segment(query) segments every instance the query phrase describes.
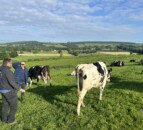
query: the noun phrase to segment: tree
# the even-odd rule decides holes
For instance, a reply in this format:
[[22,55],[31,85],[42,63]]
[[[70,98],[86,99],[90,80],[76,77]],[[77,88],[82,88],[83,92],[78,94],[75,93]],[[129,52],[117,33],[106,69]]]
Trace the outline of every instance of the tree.
[[59,50],[60,57],[63,57],[63,51],[61,50]]
[[9,58],[9,54],[5,51],[1,51],[3,52],[0,52],[0,60],[3,60],[5,58]]
[[78,56],[78,52],[76,51],[75,50],[72,54],[75,56]]
[[18,55],[17,51],[11,51],[9,54],[10,57],[13,58],[17,57]]

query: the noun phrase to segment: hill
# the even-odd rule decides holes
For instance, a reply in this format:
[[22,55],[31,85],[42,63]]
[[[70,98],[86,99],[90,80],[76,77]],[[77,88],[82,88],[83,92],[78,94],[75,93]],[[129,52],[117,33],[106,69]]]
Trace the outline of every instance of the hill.
[[95,53],[98,51],[125,51],[139,53],[143,54],[143,44],[130,42],[123,42],[105,41],[86,41],[76,42],[58,43],[45,42],[31,41],[21,41],[17,42],[5,43],[0,44],[0,51],[8,51],[8,52],[12,50],[17,51],[21,53],[25,51],[35,53],[44,52],[48,52],[55,51],[55,50],[60,53],[60,52],[64,50],[68,51],[68,53],[72,54],[77,55],[80,53],[87,53],[85,54],[91,53]]

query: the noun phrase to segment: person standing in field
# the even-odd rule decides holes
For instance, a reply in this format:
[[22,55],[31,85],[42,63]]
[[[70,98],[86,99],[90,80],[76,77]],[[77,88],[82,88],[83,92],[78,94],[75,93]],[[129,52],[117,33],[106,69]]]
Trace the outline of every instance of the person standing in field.
[[[22,89],[25,89],[26,84],[27,86],[28,80],[28,70],[25,66],[25,62],[16,62],[12,64],[13,68],[15,69],[14,74],[16,82]],[[24,99],[24,94],[25,93],[21,92],[21,103]]]
[[0,68],[0,92],[2,96],[2,122],[7,123],[10,125],[16,124],[17,123],[15,119],[15,115],[17,110],[17,92],[19,91],[24,93],[25,91],[25,90],[20,88],[16,82],[12,71],[10,70],[12,66],[12,60],[7,58],[3,60],[3,63],[1,67]]

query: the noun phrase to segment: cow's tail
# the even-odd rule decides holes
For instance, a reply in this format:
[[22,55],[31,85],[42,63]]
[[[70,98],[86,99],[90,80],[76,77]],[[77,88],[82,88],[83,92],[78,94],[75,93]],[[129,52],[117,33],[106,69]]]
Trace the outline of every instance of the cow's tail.
[[78,95],[79,95],[81,90],[82,90],[83,85],[82,81],[83,83],[83,71],[80,69],[77,73],[77,81],[78,91]]
[[78,91],[78,95],[79,97],[80,90],[79,85],[80,87],[79,82],[79,73],[77,71],[77,83]]

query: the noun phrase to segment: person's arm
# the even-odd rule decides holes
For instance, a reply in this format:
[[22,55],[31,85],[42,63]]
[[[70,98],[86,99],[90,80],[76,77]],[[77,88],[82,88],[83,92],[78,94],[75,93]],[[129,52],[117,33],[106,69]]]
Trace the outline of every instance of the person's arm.
[[8,82],[12,87],[13,88],[19,91],[20,89],[20,85],[19,87],[15,81],[14,75],[13,74],[11,70],[7,70],[6,75],[7,80]]
[[16,69],[20,66],[21,62],[14,62],[16,63],[12,63],[13,68]]

